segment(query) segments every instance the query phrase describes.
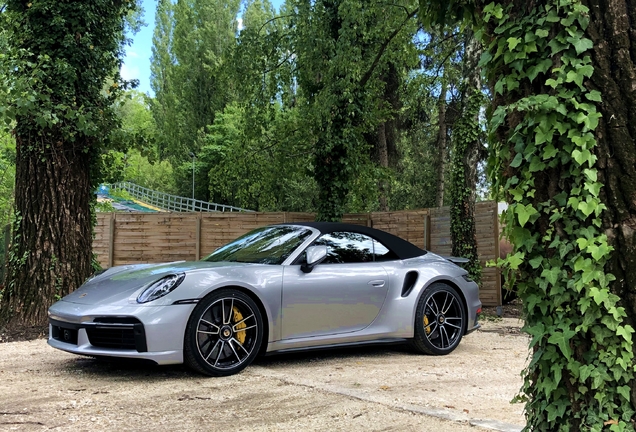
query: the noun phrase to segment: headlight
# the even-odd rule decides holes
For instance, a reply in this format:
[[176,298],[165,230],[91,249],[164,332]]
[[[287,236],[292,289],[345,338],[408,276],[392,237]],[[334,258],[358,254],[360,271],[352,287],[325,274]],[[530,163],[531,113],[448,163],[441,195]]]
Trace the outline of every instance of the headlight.
[[172,291],[182,282],[186,275],[182,273],[180,274],[166,276],[153,283],[149,286],[138,296],[137,301],[139,303],[146,303],[160,298],[166,295]]

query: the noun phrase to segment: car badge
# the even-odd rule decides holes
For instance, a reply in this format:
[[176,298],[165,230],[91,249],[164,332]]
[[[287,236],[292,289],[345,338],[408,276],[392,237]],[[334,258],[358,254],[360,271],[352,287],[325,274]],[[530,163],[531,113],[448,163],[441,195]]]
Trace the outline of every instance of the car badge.
[[86,296],[87,294],[88,293],[84,293],[80,295],[79,298],[82,298]]

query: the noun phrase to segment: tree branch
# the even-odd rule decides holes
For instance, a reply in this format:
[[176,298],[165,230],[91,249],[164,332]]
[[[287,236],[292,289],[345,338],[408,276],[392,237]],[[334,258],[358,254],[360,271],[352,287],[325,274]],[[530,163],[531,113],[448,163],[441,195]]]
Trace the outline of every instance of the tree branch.
[[396,37],[409,20],[413,18],[416,14],[419,9],[415,9],[415,10],[408,14],[406,18],[398,28],[385,40],[375,58],[371,66],[368,71],[364,75],[360,82],[361,87],[364,87],[370,78],[378,64],[383,54],[392,40]]

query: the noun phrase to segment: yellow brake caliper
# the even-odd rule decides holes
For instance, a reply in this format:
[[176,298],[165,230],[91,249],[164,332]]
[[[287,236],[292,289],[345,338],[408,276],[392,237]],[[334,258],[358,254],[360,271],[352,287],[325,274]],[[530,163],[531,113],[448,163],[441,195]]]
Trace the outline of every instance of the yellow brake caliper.
[[[248,327],[244,322],[240,322],[243,320],[243,316],[235,305],[233,308],[233,317],[234,323],[238,323],[235,328],[238,330]],[[246,337],[246,331],[237,331],[236,336],[237,340],[243,345]]]
[[430,334],[431,330],[429,323],[429,321],[427,315],[424,315],[424,318],[423,318],[425,330],[427,334]]

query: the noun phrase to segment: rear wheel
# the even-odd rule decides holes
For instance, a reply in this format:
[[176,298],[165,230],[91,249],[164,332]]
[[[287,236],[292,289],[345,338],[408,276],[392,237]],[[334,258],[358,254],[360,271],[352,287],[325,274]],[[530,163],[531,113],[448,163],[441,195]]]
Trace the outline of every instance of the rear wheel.
[[418,303],[415,320],[415,332],[414,337],[409,344],[418,352],[435,355],[444,355],[453,351],[458,345],[463,335],[466,317],[465,307],[462,299],[458,292],[451,286],[441,283],[433,283],[423,294]]
[[215,292],[205,298],[196,306],[191,315],[186,328],[184,344],[184,361],[188,366],[201,373],[212,376],[225,376],[238,373],[250,364],[258,354],[263,338],[263,321],[259,308],[249,296],[237,290],[229,289],[224,289]]

